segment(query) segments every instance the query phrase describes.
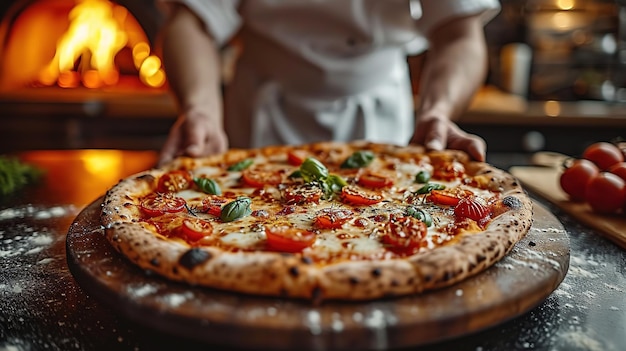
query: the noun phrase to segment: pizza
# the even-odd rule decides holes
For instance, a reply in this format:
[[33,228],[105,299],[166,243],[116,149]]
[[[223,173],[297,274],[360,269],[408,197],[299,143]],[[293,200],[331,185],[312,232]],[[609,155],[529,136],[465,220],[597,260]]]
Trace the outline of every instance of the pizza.
[[532,223],[532,202],[514,176],[487,163],[473,161],[462,151],[427,151],[420,145],[401,146],[358,141],[354,142],[323,142],[292,146],[275,146],[253,149],[232,149],[222,154],[200,158],[179,157],[165,166],[148,170],[124,179],[108,190],[103,199],[101,221],[107,238],[114,248],[134,264],[174,281],[239,293],[315,300],[367,300],[415,294],[452,285],[485,270],[506,255],[528,231]]

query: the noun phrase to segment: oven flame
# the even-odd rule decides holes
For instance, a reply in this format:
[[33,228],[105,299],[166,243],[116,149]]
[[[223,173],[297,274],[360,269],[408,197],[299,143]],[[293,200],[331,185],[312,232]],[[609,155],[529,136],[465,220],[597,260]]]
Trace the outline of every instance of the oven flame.
[[49,86],[56,84],[64,88],[73,88],[81,85],[87,88],[98,88],[115,85],[119,80],[120,72],[116,64],[115,59],[118,53],[127,47],[131,49],[135,67],[139,73],[140,80],[146,85],[152,87],[161,87],[166,81],[160,58],[150,53],[150,45],[138,35],[133,35],[125,30],[123,25],[128,14],[126,9],[107,0],[77,0],[75,5],[68,14],[69,26],[67,30],[58,41],[55,54],[53,58],[40,73],[39,80],[41,84]]

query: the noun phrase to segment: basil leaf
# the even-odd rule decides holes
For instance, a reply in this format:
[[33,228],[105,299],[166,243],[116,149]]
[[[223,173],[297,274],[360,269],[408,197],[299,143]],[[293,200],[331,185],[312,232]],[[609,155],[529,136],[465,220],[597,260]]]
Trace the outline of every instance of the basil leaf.
[[231,222],[249,215],[252,212],[250,207],[251,203],[251,199],[247,197],[242,196],[230,202],[223,207],[221,211],[220,218],[223,222]]
[[339,191],[345,186],[349,184],[340,176],[335,174],[330,174],[326,180],[326,181],[335,192]]
[[305,182],[311,182],[326,179],[329,174],[328,170],[321,162],[314,158],[308,157],[304,161],[300,166],[300,173]]
[[7,156],[0,156],[0,198],[1,198],[28,185],[39,182],[45,173],[45,170],[33,165],[26,163],[24,163],[18,159]]
[[431,177],[431,175],[429,171],[424,170],[419,172],[418,172],[415,177],[415,182],[418,183],[427,183],[430,181]]
[[349,169],[357,168],[361,168],[366,166],[370,164],[374,160],[375,156],[373,152],[366,150],[360,150],[355,152],[350,156],[341,164],[340,168],[351,168]]
[[425,223],[428,228],[432,225],[432,218],[429,213],[415,206],[409,205],[405,210],[406,215],[413,217]]
[[243,160],[238,162],[232,165],[227,168],[228,171],[242,171],[246,169],[251,166],[254,162],[254,160],[252,159],[245,159]]
[[346,181],[338,175],[334,174],[330,174],[327,178],[313,183],[320,187],[324,194],[324,199],[331,199],[335,193],[340,192],[344,186],[348,185]]
[[300,170],[299,169],[294,171],[287,177],[292,178],[302,178],[302,175]]
[[441,190],[445,189],[445,185],[436,183],[427,183],[427,184],[423,186],[415,192],[413,193],[418,194],[425,194],[429,193],[433,190]]
[[207,178],[201,177],[203,178],[193,178],[194,182],[199,189],[205,193],[215,195],[220,195],[222,194],[221,189],[215,180]]

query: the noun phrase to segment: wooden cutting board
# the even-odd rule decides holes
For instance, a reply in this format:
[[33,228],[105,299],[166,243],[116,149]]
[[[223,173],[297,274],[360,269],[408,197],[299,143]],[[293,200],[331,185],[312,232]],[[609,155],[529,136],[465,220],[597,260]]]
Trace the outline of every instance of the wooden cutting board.
[[567,195],[561,188],[559,183],[560,173],[559,168],[554,166],[561,164],[556,156],[553,162],[546,162],[543,154],[539,163],[545,164],[547,166],[518,166],[512,167],[509,171],[520,180],[527,189],[548,200],[584,224],[596,230],[601,234],[621,247],[626,249],[626,216],[622,215],[606,215],[595,213],[592,211],[589,205],[583,202],[573,202],[569,200]]
[[116,252],[106,239],[100,222],[101,198],[84,209],[70,226],[66,242],[68,267],[82,288],[123,316],[159,331],[207,343],[211,346],[233,347],[239,350],[271,349],[276,350],[329,350],[340,351],[392,349],[421,346],[464,335],[503,323],[528,311],[543,302],[559,285],[568,271],[570,258],[569,238],[559,220],[543,206],[535,203],[533,224],[527,235],[518,242],[509,254],[484,272],[446,288],[420,294],[370,301],[343,302],[339,301],[325,301],[317,305],[307,301],[246,295],[172,282],[140,269]]

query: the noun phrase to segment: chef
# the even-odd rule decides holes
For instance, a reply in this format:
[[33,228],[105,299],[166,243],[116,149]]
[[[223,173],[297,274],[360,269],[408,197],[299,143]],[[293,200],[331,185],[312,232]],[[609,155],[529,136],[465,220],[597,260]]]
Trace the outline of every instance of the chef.
[[[259,0],[246,1],[226,0],[161,0],[168,17],[161,33],[164,63],[170,86],[177,99],[180,115],[172,127],[161,152],[160,162],[164,163],[179,155],[201,156],[224,151],[229,147],[256,147],[278,144],[294,144],[332,140],[336,141],[363,140],[396,144],[419,143],[434,151],[447,148],[464,150],[477,160],[484,160],[486,147],[484,140],[461,130],[454,122],[467,107],[473,95],[485,80],[487,56],[483,25],[500,11],[498,0]],[[234,75],[222,95],[220,49],[237,33],[243,48],[237,60]],[[407,57],[427,51],[420,75],[418,98],[413,97]]]

